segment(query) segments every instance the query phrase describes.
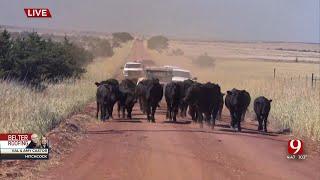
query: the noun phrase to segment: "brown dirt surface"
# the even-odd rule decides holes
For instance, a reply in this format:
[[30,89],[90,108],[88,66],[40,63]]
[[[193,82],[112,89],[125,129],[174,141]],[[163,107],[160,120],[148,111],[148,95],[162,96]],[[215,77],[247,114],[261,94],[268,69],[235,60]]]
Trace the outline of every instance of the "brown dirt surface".
[[[117,118],[117,112],[114,113],[114,119],[103,123],[95,119],[95,102],[88,104],[82,113],[83,119],[79,122],[87,122],[82,125],[74,125],[81,128],[68,127],[70,133],[78,134],[80,138],[70,140],[71,144],[67,145],[68,153],[63,151],[46,162],[57,161],[57,163],[36,173],[37,179],[128,179],[132,180],[169,179],[180,180],[193,179],[216,180],[225,179],[244,179],[248,180],[263,179],[308,179],[313,180],[320,179],[320,159],[319,154],[306,151],[308,155],[307,160],[287,160],[287,143],[291,136],[279,134],[272,128],[269,133],[257,133],[257,124],[253,121],[244,121],[242,133],[232,131],[229,127],[230,118],[228,112],[224,110],[222,120],[218,121],[214,130],[206,126],[200,128],[198,124],[192,123],[189,118],[178,118],[178,122],[174,123],[166,120],[165,115],[166,109],[163,101],[156,114],[156,123],[148,123],[145,115],[141,114],[137,104],[134,109],[132,120]],[[60,138],[58,133],[54,138],[57,143],[53,148],[57,151],[64,146],[62,142],[66,139]],[[144,53],[142,42],[137,41],[132,50]],[[80,116],[77,114],[71,117],[72,121],[76,124],[75,118]],[[134,52],[136,57],[138,52]]]
[[135,107],[133,114],[134,120],[115,119],[104,123],[92,124],[85,133],[86,137],[74,146],[72,151],[58,167],[48,169],[40,177],[46,179],[316,179],[320,179],[319,164],[320,160],[318,156],[310,156],[305,160],[286,160],[287,142],[290,137],[272,132],[265,134],[257,132],[255,122],[244,122],[244,131],[238,134],[229,129],[229,118],[225,110],[222,121],[218,122],[214,130],[208,127],[201,128],[187,119],[180,119],[176,124],[165,120],[165,107],[163,103],[156,115],[156,123],[148,123],[145,116]]

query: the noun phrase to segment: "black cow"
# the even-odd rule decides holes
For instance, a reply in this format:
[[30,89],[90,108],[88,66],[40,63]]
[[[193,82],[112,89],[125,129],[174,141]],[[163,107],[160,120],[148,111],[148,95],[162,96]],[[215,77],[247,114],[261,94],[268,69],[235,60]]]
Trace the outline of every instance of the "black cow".
[[114,79],[110,78],[112,79],[108,79],[104,81],[101,81],[100,84],[107,84],[115,86],[119,86],[119,84],[118,80]]
[[160,84],[158,79],[145,79],[147,80],[142,80],[137,86],[136,94],[139,100],[140,105],[141,109],[147,113],[147,118],[149,122],[155,122],[155,118],[154,117],[156,109],[163,96],[163,86]]
[[200,90],[202,85],[201,83],[195,82],[187,89],[186,94],[186,96],[181,100],[189,106],[189,115],[191,116],[192,120],[196,122],[200,117],[199,118],[199,114],[197,114],[197,107],[199,103]]
[[107,108],[108,110],[109,115],[113,120],[113,109],[116,102],[119,101],[120,98],[119,83],[116,79],[108,79],[106,82],[109,86],[111,88],[111,92]]
[[166,115],[167,119],[173,120],[175,123],[176,119],[176,116],[178,112],[180,100],[181,98],[181,94],[180,96],[181,90],[180,90],[181,88],[180,83],[174,82],[170,82],[172,83],[168,83],[165,88],[165,97],[167,105],[167,113]]
[[107,110],[108,111],[106,111],[108,115],[106,117],[107,120],[109,117],[113,118],[113,116],[112,116],[114,104],[118,101],[120,97],[119,84],[117,80],[115,79],[109,79],[105,81],[101,81],[100,83],[96,82],[95,84],[99,87],[100,85],[104,85],[109,90],[108,93],[107,98],[104,100],[107,102],[105,102]]
[[233,90],[227,91],[227,94],[225,100],[225,104],[228,109],[229,109],[231,118],[231,127],[234,129],[238,129],[236,130],[241,131],[241,119],[244,118],[244,115],[249,105],[251,100],[250,96],[248,92],[244,90],[239,90],[234,88]]
[[187,90],[185,98],[184,97],[183,102],[187,103],[187,105],[189,108],[189,112],[188,112],[194,122],[198,122],[199,119],[203,118],[202,113],[199,113],[198,109],[200,101],[200,99],[196,99],[200,97],[202,84],[197,82],[196,82],[190,86]]
[[132,118],[132,115],[131,115],[134,104],[137,102],[135,93],[136,85],[133,81],[128,79],[123,79],[119,86],[120,93],[120,97],[118,103],[118,115],[120,119],[120,111],[122,111],[122,118],[125,118],[125,110],[127,110],[127,118],[130,119]]
[[144,100],[145,96],[144,96],[146,92],[147,87],[146,89],[147,83],[150,81],[146,79],[144,80],[140,81],[136,87],[136,89],[135,93],[137,98],[139,102],[140,109],[143,114],[146,114],[146,110],[144,109],[145,105],[144,106],[145,98]]
[[200,122],[200,126],[203,127],[203,113],[205,116],[205,120],[207,123],[211,123],[211,127],[214,128],[215,124],[215,121],[219,108],[221,93],[221,89],[219,85],[212,83],[209,82],[205,84],[201,84],[196,82],[191,85],[191,86],[187,91],[186,96],[183,100],[188,103],[190,110],[190,106],[193,113],[193,118]]
[[256,114],[257,119],[259,123],[258,130],[260,131],[264,129],[265,132],[267,132],[267,121],[271,106],[272,99],[269,100],[263,96],[260,96],[254,100],[254,110]]
[[197,122],[198,116],[196,111],[196,107],[195,104],[190,104],[188,105],[189,109],[188,114],[190,115],[192,120],[195,122]]
[[186,113],[188,108],[188,104],[185,102],[181,100],[183,99],[184,99],[186,95],[187,89],[195,82],[189,79],[187,80],[186,80],[182,82],[178,82],[178,83],[180,86],[180,100],[181,98],[180,104],[179,102],[180,116],[182,117],[186,117]]
[[99,111],[101,112],[100,119],[103,120],[107,119],[107,111],[106,113],[107,107],[107,97],[110,92],[108,87],[102,84],[96,82],[95,84],[96,84],[98,88],[97,89],[96,95],[97,109],[96,116],[97,120],[99,116]]
[[[247,98],[248,101],[246,102],[245,106],[247,106],[247,108],[250,104],[251,100],[250,94],[246,91],[244,89],[244,94]],[[242,121],[246,120],[245,119],[245,117],[247,110],[247,109],[242,113],[241,120]]]
[[222,112],[224,104],[224,98],[223,98],[225,94],[223,93],[221,93],[220,100],[219,109],[217,117],[217,120],[221,120]]

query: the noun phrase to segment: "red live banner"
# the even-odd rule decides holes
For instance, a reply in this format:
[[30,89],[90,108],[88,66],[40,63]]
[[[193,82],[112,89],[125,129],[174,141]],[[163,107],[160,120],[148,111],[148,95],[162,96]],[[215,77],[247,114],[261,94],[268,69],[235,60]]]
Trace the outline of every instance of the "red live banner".
[[52,16],[49,9],[47,8],[24,8],[25,13],[28,18],[51,18]]

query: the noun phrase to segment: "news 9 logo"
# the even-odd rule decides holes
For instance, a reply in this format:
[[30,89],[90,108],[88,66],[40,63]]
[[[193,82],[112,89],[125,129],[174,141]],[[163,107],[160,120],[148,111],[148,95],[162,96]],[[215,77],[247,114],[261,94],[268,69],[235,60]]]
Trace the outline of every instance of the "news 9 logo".
[[293,155],[302,155],[303,153],[303,141],[301,140],[289,140],[288,143],[288,154]]

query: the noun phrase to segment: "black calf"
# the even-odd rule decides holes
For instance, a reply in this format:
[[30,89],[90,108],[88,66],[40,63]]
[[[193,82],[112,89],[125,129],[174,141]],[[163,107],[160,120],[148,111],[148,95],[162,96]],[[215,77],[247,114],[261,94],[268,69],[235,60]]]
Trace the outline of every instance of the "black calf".
[[258,129],[259,131],[264,130],[266,133],[267,131],[267,121],[271,106],[272,99],[269,100],[266,98],[262,96],[260,96],[254,100],[254,110],[256,114],[257,119],[259,123]]
[[170,82],[172,83],[168,83],[165,88],[165,97],[167,105],[167,118],[171,120],[176,121],[176,116],[178,112],[179,105],[180,99],[180,86],[179,84],[175,82]]

